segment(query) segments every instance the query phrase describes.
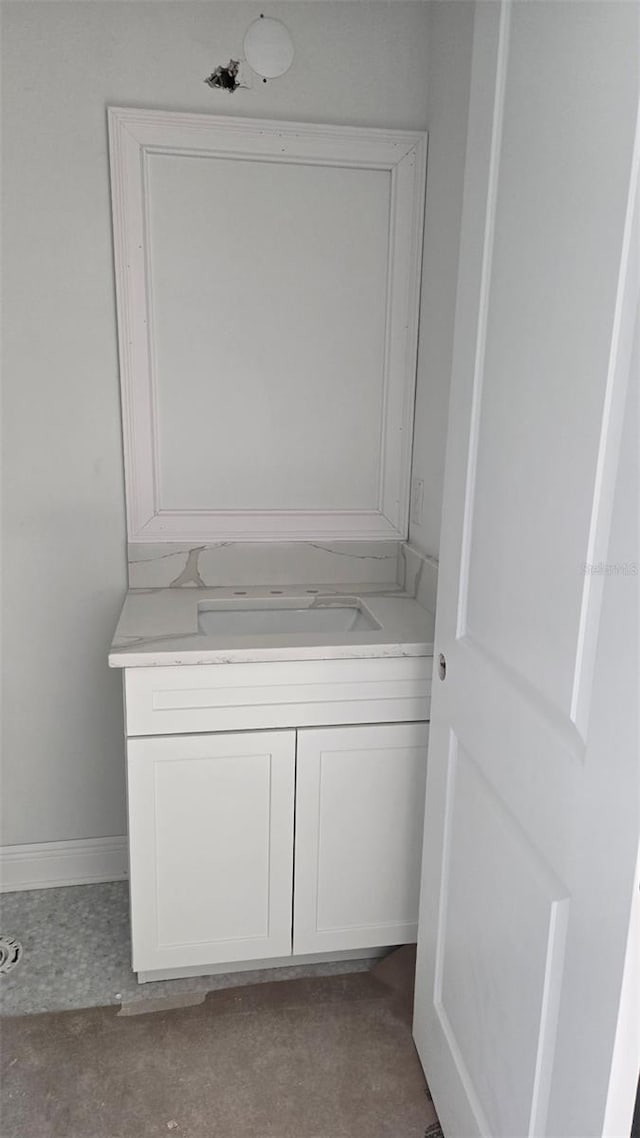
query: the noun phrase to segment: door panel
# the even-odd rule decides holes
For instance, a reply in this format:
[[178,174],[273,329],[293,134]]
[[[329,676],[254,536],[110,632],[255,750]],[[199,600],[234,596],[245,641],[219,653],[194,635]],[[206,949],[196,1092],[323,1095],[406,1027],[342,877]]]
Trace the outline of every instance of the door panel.
[[[435,646],[446,658],[446,677],[433,691],[414,1027],[415,1039],[447,1138],[602,1135],[616,1009],[600,1006],[590,1022],[588,1014],[613,967],[622,968],[638,847],[638,809],[620,818],[620,793],[637,803],[637,756],[624,729],[626,751],[619,756],[592,738],[593,680],[605,630],[601,617],[611,523],[629,375],[633,332],[639,297],[638,168],[638,5],[478,3],[476,11]],[[594,868],[588,826],[598,804],[602,825],[616,832],[616,866]],[[614,692],[625,669],[637,667],[630,628],[602,681]],[[621,783],[603,788],[602,774],[611,765]],[[620,731],[612,710],[607,735],[612,742]],[[600,1098],[585,1105],[597,1078]],[[598,922],[608,909],[606,939]]]
[[393,724],[298,731],[294,908],[294,953],[382,946],[415,941],[416,935],[422,839],[428,729],[426,724]]
[[578,15],[565,4],[513,4],[502,64],[495,180],[490,256],[486,282],[483,359],[474,379],[472,449],[476,453],[469,473],[466,545],[469,551],[467,580],[461,590],[459,635],[468,634],[570,717],[582,599],[575,571],[586,560],[607,381],[613,307],[619,267],[635,110],[631,91],[638,50],[633,14],[609,19],[602,5],[588,5],[596,11]]
[[535,1084],[548,1074],[555,1002],[561,977],[568,904],[566,888],[554,877],[529,835],[451,733],[445,818],[447,823],[443,850],[442,915],[436,951],[435,1005],[443,1030],[474,1100],[474,1113],[482,1120],[485,1133],[527,1134],[529,1105],[539,1092]]
[[295,731],[128,740],[128,758],[133,936],[133,968],[139,971],[285,955],[291,953],[291,913]]

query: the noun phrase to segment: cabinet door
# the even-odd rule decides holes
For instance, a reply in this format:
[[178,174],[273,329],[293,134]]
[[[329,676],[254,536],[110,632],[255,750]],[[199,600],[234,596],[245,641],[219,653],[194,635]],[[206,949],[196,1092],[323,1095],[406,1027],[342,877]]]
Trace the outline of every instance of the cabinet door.
[[424,808],[428,727],[423,723],[300,730],[298,734],[294,908],[294,953],[372,947],[416,941]]
[[276,731],[128,740],[128,774],[133,968],[138,971],[284,956],[291,953],[291,928],[295,731]]

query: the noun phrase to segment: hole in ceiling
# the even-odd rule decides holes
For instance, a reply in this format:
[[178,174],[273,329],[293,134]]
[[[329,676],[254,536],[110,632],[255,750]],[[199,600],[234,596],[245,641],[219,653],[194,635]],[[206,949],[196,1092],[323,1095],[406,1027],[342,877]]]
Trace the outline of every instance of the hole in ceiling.
[[239,79],[239,68],[240,64],[239,60],[230,59],[228,64],[225,66],[220,65],[204,80],[209,86],[215,89],[221,89],[233,92],[241,85]]

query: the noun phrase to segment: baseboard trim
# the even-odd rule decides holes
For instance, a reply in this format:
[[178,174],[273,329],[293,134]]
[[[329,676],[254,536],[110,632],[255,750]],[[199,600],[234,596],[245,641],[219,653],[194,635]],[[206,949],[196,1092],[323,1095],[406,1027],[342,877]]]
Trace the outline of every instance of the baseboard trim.
[[0,847],[0,893],[103,882],[123,879],[128,876],[128,861],[127,840],[125,836],[87,839],[7,846]]

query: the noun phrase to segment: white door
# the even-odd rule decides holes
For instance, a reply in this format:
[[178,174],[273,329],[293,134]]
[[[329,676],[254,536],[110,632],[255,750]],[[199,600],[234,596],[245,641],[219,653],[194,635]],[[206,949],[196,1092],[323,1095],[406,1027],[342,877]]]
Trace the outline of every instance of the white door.
[[427,723],[393,724],[299,730],[298,734],[293,951],[299,953],[354,949],[408,943],[416,940],[423,827],[428,729]]
[[638,5],[632,4],[480,3],[476,12],[436,634],[445,679],[434,679],[414,1026],[415,1038],[446,1138],[628,1136],[639,1061],[637,960],[626,954],[637,919],[639,810],[637,629],[638,611],[637,387],[638,233]]
[[291,924],[295,758],[295,731],[274,731],[130,739],[127,744],[133,968],[139,972],[284,956],[291,953]]

